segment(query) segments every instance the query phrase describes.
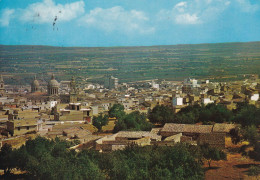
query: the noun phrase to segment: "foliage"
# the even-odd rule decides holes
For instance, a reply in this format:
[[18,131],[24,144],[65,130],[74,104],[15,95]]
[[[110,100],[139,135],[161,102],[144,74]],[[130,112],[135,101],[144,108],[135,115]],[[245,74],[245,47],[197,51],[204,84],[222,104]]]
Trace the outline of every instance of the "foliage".
[[212,147],[207,144],[204,144],[200,146],[203,157],[208,161],[209,169],[210,167],[210,165],[212,160],[217,161],[222,160],[226,160],[226,154],[225,152],[218,149],[214,147]]
[[225,106],[217,104],[208,104],[208,105],[204,107],[203,106],[199,115],[199,121],[204,122],[202,123],[206,124],[210,122],[221,123],[226,122],[230,122],[232,115],[233,115],[231,111],[226,108]]
[[151,130],[152,126],[152,124],[146,120],[146,115],[143,113],[138,112],[140,111],[135,111],[122,117],[117,119],[116,124],[115,122],[114,132],[118,132],[119,131],[124,130],[147,131]]
[[38,137],[36,139],[27,141],[26,144],[19,149],[16,154],[16,166],[20,169],[25,170],[31,174],[31,176],[34,176],[40,179],[104,179],[104,177],[100,171],[97,165],[88,159],[80,156],[73,150],[68,150],[70,143],[66,141],[63,141],[57,138],[54,140],[49,140],[44,138]]
[[248,175],[251,176],[258,176],[256,175],[260,174],[260,167],[256,165],[253,165],[252,167],[251,165],[248,171]]
[[256,160],[256,161],[260,161],[260,143],[259,142],[255,144],[254,145],[254,150],[253,151],[249,151],[248,154],[250,158]]
[[242,138],[242,136],[240,132],[240,128],[238,127],[234,127],[236,128],[231,129],[229,133],[231,137],[231,139],[233,144],[239,144],[237,143],[241,142]]
[[97,131],[101,131],[103,126],[107,125],[109,120],[108,121],[108,116],[106,115],[103,116],[101,113],[99,116],[94,116],[93,118],[93,122],[92,124],[99,130]]
[[10,174],[11,170],[14,168],[15,168],[14,162],[15,162],[14,156],[13,155],[13,151],[11,145],[7,144],[4,144],[1,149],[0,154],[0,169],[3,169],[5,174]]
[[124,107],[122,104],[114,104],[109,110],[108,115],[109,113],[109,117],[116,117],[117,119],[121,118],[125,116]]
[[31,179],[99,179],[157,179],[203,179],[204,173],[200,161],[195,152],[197,149],[185,144],[177,144],[172,147],[164,147],[152,146],[140,147],[136,145],[130,145],[123,150],[114,151],[109,153],[101,153],[91,150],[84,150],[78,153],[73,150],[68,150],[69,143],[60,139],[50,140],[41,137],[37,137],[36,139],[27,141],[25,145],[20,148],[16,151],[11,153],[15,158],[15,167],[19,169],[27,171]]
[[112,179],[155,179],[153,180],[162,179],[203,179],[203,171],[200,163],[193,156],[186,145],[178,144],[173,147],[140,147],[133,145],[126,148],[125,150],[112,152],[111,154],[106,154],[109,156],[107,164],[110,165],[110,169],[107,170],[108,176]]
[[240,106],[239,106],[236,112],[236,115],[233,120],[235,123],[239,123],[240,124],[244,127],[246,126],[250,126],[252,125],[256,126],[256,127],[260,125],[260,108],[258,108],[253,105],[244,104]]
[[188,106],[184,108],[183,108],[176,114],[175,121],[176,123],[187,124],[193,124],[198,122],[199,121],[199,117],[202,107],[198,105],[191,105],[193,106]]
[[[251,158],[255,160],[260,161],[260,143],[258,142],[260,138],[260,136],[258,132],[258,129],[253,125],[240,128],[236,127],[235,129],[231,129],[230,133],[231,137],[233,143],[236,144],[244,140],[249,141],[249,145],[245,146],[242,146],[240,150],[241,151],[243,155],[247,155]],[[253,150],[247,151],[246,150],[247,146],[248,148],[249,146],[253,147]]]
[[230,111],[224,106],[222,105],[210,104],[206,106],[192,105],[181,109],[178,113],[174,114],[172,109],[166,106],[160,105],[155,106],[149,113],[149,118],[150,122],[163,124],[168,123],[192,124],[199,123],[197,122],[202,122],[205,124],[213,123],[213,122],[217,123],[230,122],[233,115],[234,114]]
[[251,145],[255,145],[257,143],[259,136],[257,128],[253,125],[252,126],[248,126],[244,128],[242,132],[243,138],[244,140],[248,140],[249,141]]
[[166,124],[164,123],[174,122],[174,113],[172,109],[166,106],[162,105],[156,105],[149,113],[148,117],[150,121],[150,122],[155,123]]

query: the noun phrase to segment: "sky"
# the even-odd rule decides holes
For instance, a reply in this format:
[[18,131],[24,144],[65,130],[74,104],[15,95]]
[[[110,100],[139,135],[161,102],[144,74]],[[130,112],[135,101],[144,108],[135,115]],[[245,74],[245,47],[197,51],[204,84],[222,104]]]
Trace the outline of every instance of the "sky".
[[140,46],[163,45],[186,44],[233,42],[237,42],[260,41],[260,0],[0,0],[0,44],[7,45],[39,45],[62,46],[82,46],[91,47],[124,46]]

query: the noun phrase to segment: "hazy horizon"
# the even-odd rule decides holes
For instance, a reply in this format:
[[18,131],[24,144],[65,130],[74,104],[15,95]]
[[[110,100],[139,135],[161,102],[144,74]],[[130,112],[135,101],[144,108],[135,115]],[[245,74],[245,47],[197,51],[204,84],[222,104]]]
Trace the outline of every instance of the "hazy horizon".
[[28,44],[18,44],[20,45],[15,44],[11,45],[7,44],[0,44],[0,46],[38,46],[51,47],[55,47],[76,48],[107,48],[112,47],[110,48],[131,47],[148,47],[165,46],[169,46],[190,45],[196,45],[217,44],[228,44],[245,43],[255,43],[260,42],[260,40],[258,41],[253,41],[235,42],[225,42],[207,43],[199,43],[181,44],[169,44],[159,45],[161,44],[155,45],[136,45],[138,46],[133,45],[125,46],[127,45],[115,46],[117,45],[113,46],[67,46],[51,45],[35,44],[36,45]]

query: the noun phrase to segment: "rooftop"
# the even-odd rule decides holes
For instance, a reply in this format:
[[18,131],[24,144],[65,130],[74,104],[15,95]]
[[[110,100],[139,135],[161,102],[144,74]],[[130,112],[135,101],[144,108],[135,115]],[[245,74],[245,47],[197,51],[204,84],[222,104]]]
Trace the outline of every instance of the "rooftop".
[[212,131],[213,125],[203,125],[187,124],[178,124],[170,123],[166,123],[162,129],[161,131],[166,132],[185,133],[211,133]]

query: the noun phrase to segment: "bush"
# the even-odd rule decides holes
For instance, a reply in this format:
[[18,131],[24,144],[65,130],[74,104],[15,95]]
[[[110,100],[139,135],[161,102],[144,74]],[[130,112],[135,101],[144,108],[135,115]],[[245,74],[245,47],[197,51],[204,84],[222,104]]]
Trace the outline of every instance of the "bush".
[[248,171],[248,175],[251,176],[258,176],[256,175],[260,174],[260,167],[256,165],[254,166],[255,165],[251,166],[250,167]]
[[216,161],[222,160],[226,160],[226,154],[225,152],[214,147],[211,147],[207,144],[205,144],[200,146],[202,154],[202,156],[208,161],[209,169],[211,166],[210,167],[212,159],[213,160]]

